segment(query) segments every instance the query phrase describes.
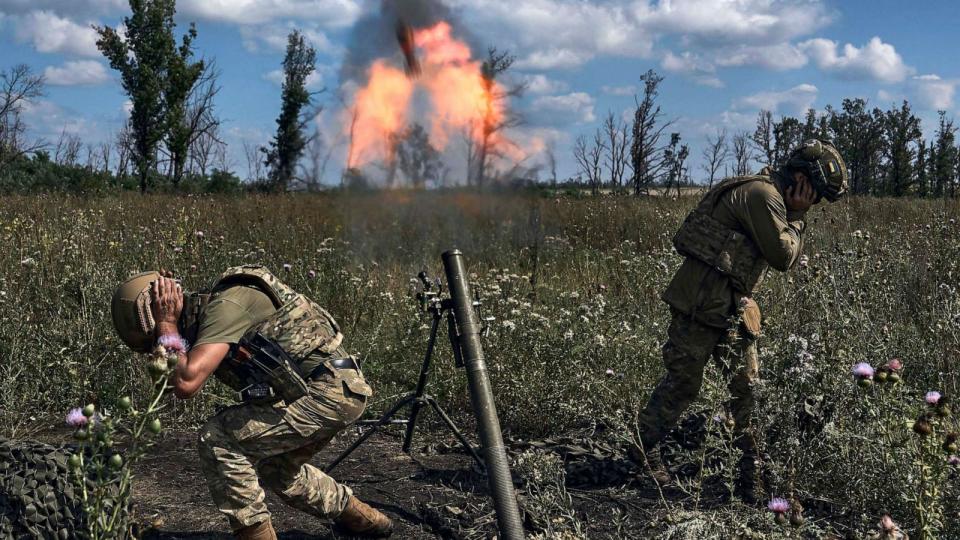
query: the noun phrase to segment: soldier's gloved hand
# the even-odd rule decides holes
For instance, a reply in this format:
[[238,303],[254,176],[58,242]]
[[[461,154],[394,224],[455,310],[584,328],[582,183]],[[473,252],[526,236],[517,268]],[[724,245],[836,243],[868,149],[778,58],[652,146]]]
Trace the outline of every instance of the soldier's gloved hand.
[[176,330],[176,325],[183,307],[183,294],[181,285],[174,280],[170,272],[162,272],[162,276],[152,283],[150,291],[151,299],[151,310],[156,324],[158,336],[164,333],[161,327],[172,327]]
[[804,175],[795,185],[787,188],[784,200],[786,206],[789,211],[797,213],[804,213],[816,202],[817,196],[816,192],[807,178]]

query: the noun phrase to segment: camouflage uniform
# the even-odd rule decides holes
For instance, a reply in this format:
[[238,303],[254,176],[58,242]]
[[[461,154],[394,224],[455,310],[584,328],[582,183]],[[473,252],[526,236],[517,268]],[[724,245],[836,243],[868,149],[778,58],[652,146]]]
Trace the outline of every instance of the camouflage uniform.
[[[639,424],[642,446],[652,450],[675,425],[683,412],[699,394],[706,364],[711,357],[719,361],[721,369],[729,378],[729,389],[732,397],[728,405],[735,424],[738,446],[745,453],[741,468],[751,468],[756,457],[756,445],[749,432],[751,411],[754,403],[753,388],[759,369],[756,340],[760,330],[760,310],[750,298],[768,266],[784,272],[796,262],[802,250],[803,214],[787,211],[782,194],[787,179],[766,170],[766,175],[727,179],[707,193],[697,210],[691,213],[675,240],[679,251],[687,256],[661,298],[671,306],[672,319],[662,351],[666,372],[654,390],[646,407],[641,413]],[[691,234],[696,236],[692,242],[714,242],[716,246],[711,253],[694,255],[697,247],[683,249]],[[701,227],[687,225],[698,219],[702,220]]]
[[352,491],[307,462],[340,431],[355,421],[365,409],[365,397],[345,388],[347,378],[352,386],[359,384],[353,370],[333,370],[329,375],[310,383],[311,395],[288,405],[283,402],[272,404],[241,404],[227,408],[209,420],[201,429],[198,441],[202,468],[215,504],[227,517],[234,530],[266,520],[270,514],[264,502],[264,493],[258,479],[291,506],[321,518],[335,517],[342,512]]
[[[266,521],[270,514],[264,502],[263,486],[273,491],[291,506],[321,518],[335,518],[344,510],[352,491],[309,463],[310,459],[340,431],[360,417],[372,392],[358,369],[326,367],[320,368],[321,374],[308,382],[309,394],[291,403],[280,401],[243,403],[226,408],[207,421],[200,431],[198,441],[201,468],[216,506],[228,519],[234,530]],[[207,343],[238,343],[243,335],[278,311],[273,300],[258,287],[236,284],[217,291],[199,311],[193,329],[183,328],[185,335],[196,334],[196,345]],[[307,340],[317,335],[330,337],[331,348],[316,347],[300,365],[307,374],[328,360],[347,356],[340,344],[342,337],[331,317],[329,326],[305,330]],[[218,377],[227,377],[228,357],[217,372]],[[294,302],[284,302],[285,309]]]

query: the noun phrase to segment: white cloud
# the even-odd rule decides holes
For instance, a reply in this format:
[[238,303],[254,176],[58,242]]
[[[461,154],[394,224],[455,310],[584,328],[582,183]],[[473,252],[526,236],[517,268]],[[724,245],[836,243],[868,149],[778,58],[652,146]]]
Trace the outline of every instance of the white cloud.
[[[322,88],[323,77],[319,70],[314,70],[307,78],[305,82],[308,89],[315,90]],[[273,83],[278,86],[282,86],[284,79],[284,73],[280,68],[269,72],[263,75],[263,79]]]
[[244,48],[250,52],[282,52],[286,50],[289,35],[292,30],[299,29],[303,35],[307,43],[316,49],[320,54],[338,55],[342,53],[342,47],[333,43],[323,31],[315,24],[310,25],[298,24],[290,21],[286,23],[275,23],[260,25],[245,25],[240,28],[241,37]]
[[548,69],[576,67],[601,54],[635,57],[643,57],[651,55],[655,34],[642,29],[625,3],[604,2],[590,2],[576,0],[449,0],[447,4],[459,11],[479,29],[477,33],[486,36],[492,41],[519,53],[518,67],[529,69]]
[[75,134],[87,136],[96,132],[95,124],[49,100],[39,100],[31,102],[27,102],[24,107],[24,120],[31,127],[31,131],[45,138],[49,139],[58,135],[63,131],[69,134]]
[[636,85],[617,86],[610,86],[604,85],[601,89],[604,94],[615,96],[634,96],[639,91]]
[[788,41],[796,37],[812,33],[829,23],[834,17],[820,0],[661,0],[654,2],[642,0],[633,2],[633,15],[649,31],[680,35],[690,42],[705,46],[744,44],[767,45]]
[[839,43],[821,38],[811,39],[800,44],[800,49],[810,56],[814,63],[822,70],[836,74],[839,78],[851,80],[872,80],[884,82],[900,82],[913,72],[913,68],[906,65],[894,46],[883,42],[879,37],[874,37],[860,49],[849,43],[843,46],[842,53],[838,51]]
[[746,45],[740,45],[718,50],[714,56],[715,61],[718,66],[726,67],[755,66],[773,70],[788,70],[801,68],[808,63],[808,58],[797,46],[789,43],[778,43],[780,44],[758,46]]
[[522,77],[522,81],[525,85],[527,92],[538,95],[547,94],[554,94],[567,91],[569,89],[569,85],[562,81],[558,81],[550,78],[542,74],[535,74],[531,75],[526,75]]
[[706,61],[699,56],[689,51],[676,55],[668,50],[662,59],[661,65],[665,71],[687,75],[699,84],[717,88],[723,86],[723,82],[715,75],[715,69],[714,65]]
[[0,11],[10,14],[24,14],[39,10],[51,10],[61,14],[86,17],[111,13],[122,12],[129,9],[128,0],[0,0]]
[[[601,55],[638,58],[652,58],[659,40],[675,37],[683,48],[700,54],[710,66],[754,65],[775,69],[793,69],[806,64],[806,57],[791,44],[794,39],[811,34],[830,23],[836,16],[822,0],[447,0],[451,7],[461,12],[490,40],[518,53],[518,67],[532,69],[575,68]],[[692,76],[701,83],[716,86],[721,82],[708,72]]]
[[593,58],[593,54],[583,53],[568,49],[550,49],[552,50],[535,51],[515,63],[517,67],[523,69],[551,70],[554,69],[569,69],[578,67]]
[[14,28],[14,36],[19,42],[31,42],[36,50],[43,53],[60,53],[81,56],[94,57],[101,56],[96,46],[97,34],[90,24],[82,25],[77,23],[70,19],[61,17],[52,11],[38,10],[24,14],[10,17]]
[[105,83],[109,80],[109,75],[105,66],[100,62],[93,60],[83,60],[79,61],[70,61],[59,67],[50,66],[45,69],[44,74],[45,81],[49,84],[60,86],[97,85]]
[[541,125],[547,125],[560,126],[571,123],[589,123],[595,120],[594,108],[595,104],[594,98],[587,93],[579,92],[574,92],[565,95],[547,96],[541,96],[534,101],[530,109],[535,115]]
[[181,0],[178,4],[178,11],[189,17],[240,24],[261,24],[282,19],[315,20],[330,28],[339,28],[348,27],[356,21],[362,10],[360,0]]
[[812,106],[818,95],[818,88],[811,84],[801,84],[784,91],[772,91],[762,92],[740,98],[734,106],[738,109],[768,110],[775,113],[802,115]]
[[911,84],[920,104],[927,108],[935,110],[947,110],[952,108],[954,104],[954,97],[958,81],[956,80],[946,80],[935,74],[930,74],[913,77]]

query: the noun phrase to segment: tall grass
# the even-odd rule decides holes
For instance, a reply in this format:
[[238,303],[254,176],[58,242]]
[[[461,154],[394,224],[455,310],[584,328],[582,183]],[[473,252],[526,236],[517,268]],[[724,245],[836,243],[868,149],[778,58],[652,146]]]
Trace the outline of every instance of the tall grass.
[[[126,394],[143,397],[152,388],[146,371],[134,363],[112,332],[108,303],[115,285],[132,272],[162,267],[178,273],[188,289],[203,287],[228,265],[262,263],[330,309],[345,329],[347,348],[363,355],[365,372],[377,391],[373,412],[386,406],[414,380],[427,335],[427,323],[413,299],[417,271],[440,275],[439,253],[455,245],[464,251],[487,315],[495,316],[485,347],[504,428],[509,435],[531,438],[628,417],[641,406],[661,373],[660,352],[669,316],[659,297],[680,261],[669,240],[694,200],[605,198],[587,200],[499,195],[391,192],[366,194],[236,198],[159,196],[86,199],[66,196],[0,198],[0,381],[0,420],[8,436],[60,415],[69,407],[102,398],[105,407]],[[955,201],[853,199],[811,210],[805,251],[810,260],[787,274],[770,273],[757,298],[766,322],[760,345],[762,377],[757,417],[776,482],[782,490],[821,500],[824,507],[861,531],[883,507],[910,525],[917,511],[910,498],[917,476],[910,473],[912,450],[906,421],[922,409],[922,394],[931,389],[957,396],[960,348],[960,205]],[[878,365],[894,357],[904,360],[903,384],[894,391],[858,388],[849,372],[861,360]],[[437,364],[432,393],[466,420],[470,409],[462,375],[447,360]],[[197,399],[175,404],[167,421],[187,429],[231,399],[225,389],[213,384]],[[722,402],[711,395],[724,385],[707,385],[699,408]],[[958,536],[956,496],[946,509]]]

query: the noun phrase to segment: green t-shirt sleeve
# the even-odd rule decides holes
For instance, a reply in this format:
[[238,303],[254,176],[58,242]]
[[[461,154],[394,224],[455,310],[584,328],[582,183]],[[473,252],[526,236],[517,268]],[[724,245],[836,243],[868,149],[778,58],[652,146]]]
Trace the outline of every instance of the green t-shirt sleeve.
[[790,221],[783,199],[775,187],[765,184],[754,183],[745,187],[744,207],[740,211],[740,221],[748,232],[769,264],[774,268],[781,271],[787,271],[798,258],[803,246],[802,237],[805,225],[802,220]]
[[256,322],[248,310],[236,301],[228,298],[221,298],[212,301],[206,308],[200,321],[196,345],[211,343],[226,343],[233,344],[237,343],[246,331]]

